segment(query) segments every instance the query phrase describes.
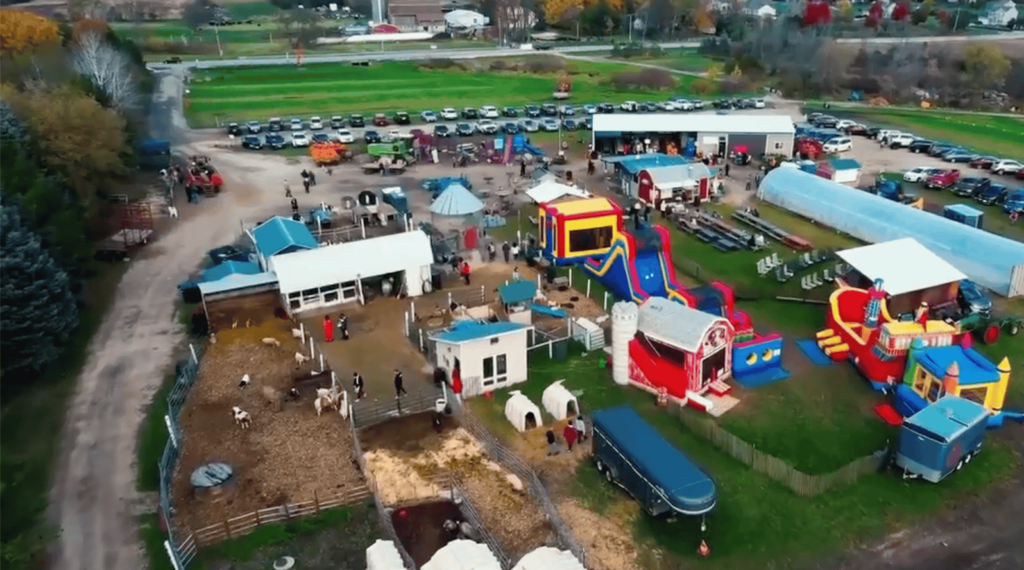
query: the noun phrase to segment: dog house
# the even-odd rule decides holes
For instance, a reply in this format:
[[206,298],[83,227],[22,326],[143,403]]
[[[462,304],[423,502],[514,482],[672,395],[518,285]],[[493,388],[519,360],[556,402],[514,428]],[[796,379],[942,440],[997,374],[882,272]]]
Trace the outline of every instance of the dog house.
[[507,419],[515,426],[518,431],[522,432],[530,430],[542,425],[540,409],[524,395],[520,391],[516,390],[511,392],[511,396],[505,406],[505,414]]
[[571,392],[562,385],[563,380],[558,380],[545,389],[542,396],[542,403],[546,411],[557,420],[561,421],[568,417],[579,413],[579,407],[577,399]]
[[366,549],[366,562],[367,570],[405,570],[405,564],[397,548],[393,542],[378,539],[371,546]]

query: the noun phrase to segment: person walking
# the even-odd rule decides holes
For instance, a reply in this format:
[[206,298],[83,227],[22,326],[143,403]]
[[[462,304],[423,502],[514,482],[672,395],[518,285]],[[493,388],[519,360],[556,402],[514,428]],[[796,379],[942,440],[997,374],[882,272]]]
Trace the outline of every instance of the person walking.
[[347,316],[342,312],[337,319],[337,327],[340,332],[342,340],[348,340],[349,336],[347,320]]
[[301,172],[301,176],[303,180],[308,180],[309,176],[309,172],[307,170],[303,169]]
[[293,214],[298,214],[299,210],[297,199],[293,198],[292,197],[291,203],[291,207]]
[[353,372],[353,386],[357,403],[361,398],[365,397],[364,382],[363,378],[357,372]]
[[292,197],[292,193],[290,187],[290,186],[287,180],[285,180],[283,184],[284,188],[285,195],[288,199]]
[[570,419],[563,430],[563,436],[567,444],[569,451],[572,451],[573,444],[574,444],[577,438],[577,433],[573,423]]
[[490,262],[494,262],[496,257],[496,249],[494,245],[493,241],[490,241],[487,246],[488,257]]
[[595,165],[593,161],[594,160],[588,160],[587,172],[589,176],[593,176],[595,173]]
[[548,447],[548,451],[547,455],[550,456],[555,455],[559,452],[557,439],[554,432],[552,430],[548,430],[545,435],[546,437]]
[[520,247],[518,242],[514,242],[511,246],[510,250],[511,256],[513,261],[518,261],[520,252]]
[[525,160],[521,160],[520,163],[520,178],[522,178],[526,176],[526,165]]
[[578,414],[575,419],[574,424],[575,429],[578,437],[578,441],[581,443],[587,439],[586,430],[586,425],[582,414]]
[[309,173],[309,178],[311,186],[315,186],[316,184],[316,180],[315,173],[311,171]]
[[730,173],[730,166],[727,162],[724,166],[724,173],[725,177],[729,177]]
[[403,376],[400,370],[395,369],[394,383],[396,394],[396,400],[402,395],[408,395],[408,392],[404,389],[403,382]]
[[325,315],[322,324],[325,341],[328,343],[333,342],[334,336],[334,327],[331,319],[329,315]]
[[510,262],[510,258],[511,246],[507,240],[503,244],[502,248],[506,264]]
[[303,184],[305,190],[305,193],[310,193],[310,181],[308,177],[303,179]]
[[470,275],[471,269],[468,261],[464,261],[460,268],[460,274],[464,280],[466,285],[470,285]]

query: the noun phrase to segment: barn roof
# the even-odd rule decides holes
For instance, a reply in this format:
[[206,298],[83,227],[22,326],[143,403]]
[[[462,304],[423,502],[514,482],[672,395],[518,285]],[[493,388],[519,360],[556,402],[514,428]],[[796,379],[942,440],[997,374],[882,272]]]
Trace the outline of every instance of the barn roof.
[[290,248],[301,249],[316,249],[319,244],[306,227],[299,222],[279,216],[275,216],[252,230],[252,234],[257,250],[265,257],[276,255]]
[[651,339],[692,352],[696,352],[706,333],[717,322],[727,322],[723,318],[694,309],[662,297],[651,297],[640,306],[638,326],[638,330]]

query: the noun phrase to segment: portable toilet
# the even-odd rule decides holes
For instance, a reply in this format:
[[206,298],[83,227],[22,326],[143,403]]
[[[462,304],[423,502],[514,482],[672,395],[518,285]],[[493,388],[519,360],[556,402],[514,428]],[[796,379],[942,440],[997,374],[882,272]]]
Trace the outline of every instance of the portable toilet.
[[816,162],[812,160],[802,160],[796,164],[798,164],[799,169],[810,174],[816,174],[818,167]]
[[984,212],[965,204],[955,204],[944,207],[944,217],[964,224],[976,228],[982,228]]
[[405,193],[401,187],[389,187],[381,190],[381,201],[392,206],[397,212],[409,212],[409,208],[407,198]]

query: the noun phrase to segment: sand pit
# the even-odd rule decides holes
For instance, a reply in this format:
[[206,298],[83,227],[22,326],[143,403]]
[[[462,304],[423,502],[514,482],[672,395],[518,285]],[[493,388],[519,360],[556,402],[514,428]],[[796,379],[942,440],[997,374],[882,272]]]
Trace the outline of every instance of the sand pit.
[[[194,530],[263,508],[315,499],[360,489],[365,485],[352,453],[353,444],[348,422],[334,411],[317,418],[313,404],[314,386],[301,387],[299,401],[285,401],[278,410],[264,395],[263,388],[268,387],[286,395],[296,379],[310,377],[312,368],[309,363],[297,368],[293,355],[301,349],[298,340],[291,337],[291,322],[272,319],[257,327],[224,330],[217,333],[218,342],[208,343],[197,380],[191,389],[179,418],[183,439],[174,480],[173,496],[178,522]],[[216,501],[200,500],[194,496],[188,477],[196,467],[212,461],[227,463],[236,471],[231,489]],[[237,405],[252,416],[252,428],[244,430],[235,425],[231,409]],[[280,348],[264,345],[260,339],[274,336],[281,344]],[[250,374],[251,384],[242,390],[238,385],[243,374]]]
[[632,519],[636,512],[628,513],[626,517],[600,515],[583,507],[573,500],[559,502],[557,507],[561,516],[588,554],[587,558],[590,570],[641,570],[638,561],[638,554],[629,529],[619,521]]

